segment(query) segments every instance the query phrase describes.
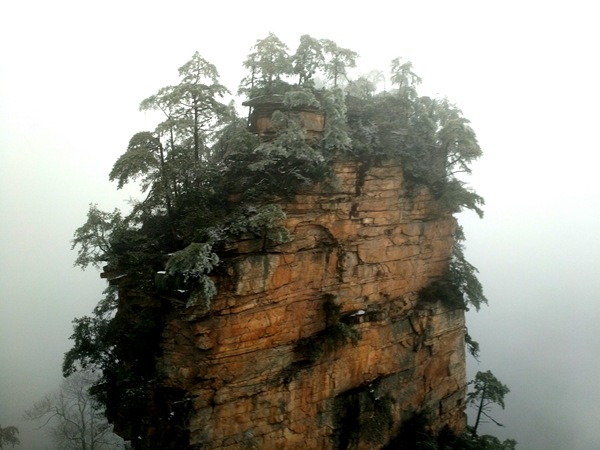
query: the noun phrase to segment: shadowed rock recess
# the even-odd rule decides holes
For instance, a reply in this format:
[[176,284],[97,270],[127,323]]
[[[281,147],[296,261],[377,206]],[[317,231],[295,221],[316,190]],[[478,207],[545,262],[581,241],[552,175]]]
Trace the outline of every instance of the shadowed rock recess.
[[[431,415],[433,432],[447,425],[458,433],[465,429],[465,323],[463,310],[445,306],[440,302],[423,303],[418,297],[419,290],[442,277],[448,267],[456,224],[450,213],[442,209],[426,188],[408,195],[399,163],[387,162],[370,165],[348,161],[335,165],[338,184],[313,186],[282,205],[292,241],[265,249],[260,239],[239,240],[222,255],[218,274],[211,276],[219,291],[208,311],[201,305],[186,308],[183,302],[170,308],[162,335],[162,353],[157,364],[160,382],[153,393],[155,422],[148,430],[154,448],[168,448],[161,441],[165,428],[177,428],[183,444],[198,449],[380,449],[398,430],[400,423],[421,410]],[[149,304],[153,300],[136,298],[135,286],[120,286],[121,304]],[[334,339],[332,329],[342,330],[342,338]],[[333,309],[338,313],[334,319],[327,311]]]

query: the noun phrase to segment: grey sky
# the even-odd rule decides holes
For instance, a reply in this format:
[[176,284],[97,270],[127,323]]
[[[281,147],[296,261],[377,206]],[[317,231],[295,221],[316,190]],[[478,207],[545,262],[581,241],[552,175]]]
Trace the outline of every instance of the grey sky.
[[597,132],[600,100],[598,50],[600,36],[591,2],[394,2],[340,3],[328,2],[223,2],[207,8],[203,2],[170,2],[168,9],[145,2],[36,2],[4,2],[0,22],[0,424],[21,427],[22,449],[44,448],[40,437],[19,416],[34,400],[59,386],[62,355],[70,347],[71,319],[90,313],[105,285],[93,268],[83,272],[71,266],[76,254],[69,249],[73,231],[84,222],[89,202],[98,203],[101,209],[124,208],[131,191],[119,191],[107,180],[110,169],[135,132],[153,128],[154,119],[136,111],[140,101],[164,86],[177,82],[177,69],[197,51],[219,69],[222,81],[233,93],[244,74],[241,63],[255,41],[273,31],[294,50],[301,34],[330,39],[361,54],[359,71],[386,69],[396,55],[411,61],[423,81],[421,94],[449,96],[472,122],[485,155],[475,166],[471,183],[487,202],[484,221],[467,212],[460,217],[467,235],[467,257],[477,268],[491,305],[468,315],[470,333],[482,346],[481,364],[470,362],[469,371],[490,370],[511,389],[506,410],[497,412],[506,429],[489,429],[498,436],[515,437],[523,449],[597,449],[600,438],[600,387],[596,377],[600,370],[600,186],[597,182],[600,148]]

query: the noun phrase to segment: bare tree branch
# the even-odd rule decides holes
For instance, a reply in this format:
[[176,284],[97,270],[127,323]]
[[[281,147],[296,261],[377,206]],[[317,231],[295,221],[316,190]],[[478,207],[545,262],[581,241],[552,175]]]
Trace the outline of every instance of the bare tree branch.
[[47,428],[49,434],[56,445],[63,450],[102,450],[123,449],[124,441],[112,432],[112,427],[104,416],[98,412],[95,401],[88,391],[98,376],[91,370],[80,370],[64,380],[59,390],[46,396],[36,403],[24,413],[25,420],[44,421],[40,428]]

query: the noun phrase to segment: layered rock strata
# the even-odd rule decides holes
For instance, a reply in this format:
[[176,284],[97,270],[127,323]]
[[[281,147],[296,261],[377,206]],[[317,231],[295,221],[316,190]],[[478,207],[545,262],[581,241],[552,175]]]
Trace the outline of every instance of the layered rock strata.
[[[219,275],[213,277],[219,291],[207,312],[201,307],[177,306],[167,319],[162,345],[163,353],[159,365],[164,393],[179,392],[179,400],[166,402],[162,414],[175,416],[178,412],[175,403],[188,402],[185,420],[191,447],[206,449],[365,449],[380,448],[415,411],[427,411],[436,430],[446,425],[459,432],[465,428],[464,402],[466,385],[463,311],[445,307],[440,302],[425,304],[418,299],[419,290],[445,274],[451,253],[456,219],[441,209],[426,189],[407,193],[400,165],[391,162],[368,166],[357,161],[337,164],[338,183],[307,190],[283,206],[292,241],[263,250],[261,239],[239,240],[223,258]],[[324,345],[322,354],[308,359],[299,349],[298,342],[314,342],[328,325],[324,310],[325,298],[341,306],[342,322],[363,336],[356,345]]]

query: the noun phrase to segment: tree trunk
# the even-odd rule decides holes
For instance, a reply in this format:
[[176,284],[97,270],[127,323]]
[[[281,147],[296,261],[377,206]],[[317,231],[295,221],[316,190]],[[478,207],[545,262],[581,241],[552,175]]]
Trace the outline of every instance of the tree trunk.
[[473,428],[472,437],[476,437],[477,433],[477,429],[479,424],[484,404],[485,397],[487,384],[484,384],[484,386],[481,395],[481,399],[475,424]]
[[195,161],[199,161],[199,142],[198,121],[198,108],[196,104],[196,100],[194,100],[194,128],[193,132],[194,142],[194,153]]

